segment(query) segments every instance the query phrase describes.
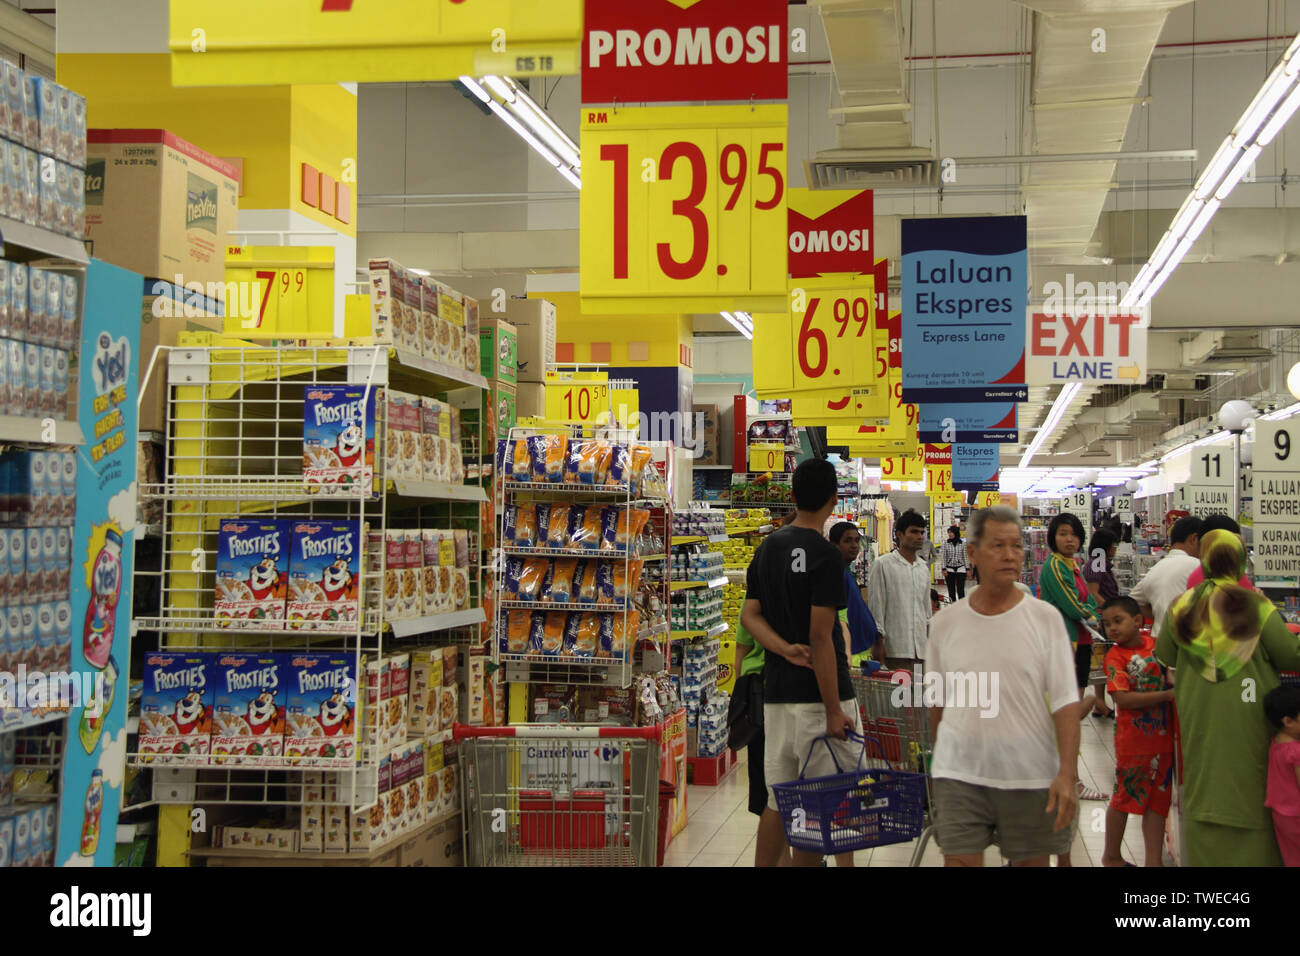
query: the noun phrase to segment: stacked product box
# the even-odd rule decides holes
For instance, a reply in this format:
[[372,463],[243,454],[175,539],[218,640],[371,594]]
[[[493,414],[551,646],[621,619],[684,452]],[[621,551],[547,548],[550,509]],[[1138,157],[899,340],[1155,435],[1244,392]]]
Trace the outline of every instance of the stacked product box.
[[[701,703],[696,724],[697,734],[696,756],[706,758],[715,757],[723,753],[727,746],[728,733],[727,720],[731,697],[725,692],[714,688]],[[690,717],[688,710],[688,725]]]
[[71,385],[71,357],[76,351],[80,334],[80,282],[76,276],[0,259],[0,378],[0,414],[16,417],[68,419],[76,390]]
[[480,332],[480,361],[482,372],[488,380],[488,388],[483,394],[481,412],[486,441],[492,442],[505,437],[514,425],[519,414],[518,390],[518,332],[513,324],[501,318],[484,319]]
[[673,513],[673,536],[710,536],[726,534],[724,511],[711,509],[694,509],[689,511]]
[[[62,672],[70,668],[72,639],[71,579],[72,557],[72,525],[76,504],[76,458],[74,453],[11,450],[0,456],[0,608],[0,671],[15,673],[23,666],[29,671]],[[103,534],[97,559],[93,625],[87,634],[87,655],[99,669],[107,667],[117,587],[121,584],[121,538],[111,528]],[[8,710],[0,716],[0,725],[18,714]]]
[[671,562],[671,579],[678,581],[709,581],[722,575],[724,568],[724,553],[709,551],[691,554],[678,552],[673,554]]
[[36,803],[24,802],[0,808],[0,868],[11,867],[50,867],[54,865],[55,843],[57,839],[57,806],[52,803]]
[[86,98],[45,78],[28,74],[8,61],[0,63],[5,95],[0,98],[0,131],[4,136],[4,161],[0,176],[0,215],[78,239],[84,235],[87,186],[96,189],[86,178]]
[[461,422],[459,409],[433,398],[387,390],[384,397],[385,420],[383,461],[385,477],[392,480],[437,482],[459,484],[465,481],[465,472],[461,441]]
[[369,264],[372,334],[376,343],[390,345],[407,352],[475,373],[480,368],[479,313],[477,300],[462,294],[418,271],[407,269],[393,259],[372,259]]

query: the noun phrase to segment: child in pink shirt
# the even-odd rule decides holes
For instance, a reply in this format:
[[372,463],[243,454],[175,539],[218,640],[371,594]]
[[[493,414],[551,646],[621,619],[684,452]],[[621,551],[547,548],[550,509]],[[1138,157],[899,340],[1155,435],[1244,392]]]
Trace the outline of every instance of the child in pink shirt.
[[1289,867],[1300,867],[1300,687],[1283,685],[1270,692],[1263,701],[1265,712],[1271,722],[1281,730],[1272,741],[1270,749],[1266,804],[1272,811],[1277,842],[1285,865]]

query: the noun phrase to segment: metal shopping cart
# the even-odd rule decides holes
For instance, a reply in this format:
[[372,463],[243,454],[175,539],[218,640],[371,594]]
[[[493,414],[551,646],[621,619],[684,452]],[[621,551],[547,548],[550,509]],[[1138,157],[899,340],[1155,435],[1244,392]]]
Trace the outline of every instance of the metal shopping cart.
[[529,725],[489,728],[456,725],[453,734],[460,744],[467,863],[472,866],[655,866],[661,841],[659,822],[661,727],[630,728],[559,725]]
[[[934,830],[934,805],[932,780],[929,773],[931,753],[929,709],[916,699],[911,684],[897,684],[892,681],[892,672],[880,671],[870,675],[852,674],[852,680],[862,716],[864,735],[878,740],[884,760],[890,768],[899,771],[924,774],[925,796],[925,812],[922,826],[909,866],[918,867]],[[901,706],[895,703],[897,693]]]

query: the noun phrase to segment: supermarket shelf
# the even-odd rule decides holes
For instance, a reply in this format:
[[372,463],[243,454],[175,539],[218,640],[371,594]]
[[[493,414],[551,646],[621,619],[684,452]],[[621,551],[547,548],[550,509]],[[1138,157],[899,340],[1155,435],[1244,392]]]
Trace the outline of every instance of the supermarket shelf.
[[693,470],[718,470],[733,471],[733,465],[715,464],[712,465],[706,464],[704,465],[693,465]]
[[597,667],[621,667],[625,661],[624,656],[589,656],[554,654],[545,654],[541,652],[523,654],[506,652],[501,652],[500,657],[501,663],[518,663],[534,665],[575,665]]
[[400,497],[417,499],[452,500],[474,502],[484,502],[489,499],[483,488],[477,485],[464,485],[440,482],[395,480],[389,482],[389,487],[394,489]]
[[484,376],[464,369],[398,349],[390,349],[390,354],[397,365],[412,370],[432,380],[435,385],[444,389],[471,387],[487,390],[490,384]]
[[[0,416],[0,442],[46,443],[44,437],[44,418],[33,418],[9,416]],[[83,434],[77,422],[73,421],[57,421],[55,425],[55,435],[53,445],[81,445],[85,444]]]
[[505,609],[519,609],[537,611],[575,611],[595,613],[619,613],[628,609],[626,600],[619,602],[602,604],[581,602],[568,602],[564,603],[556,602],[512,600],[501,600],[499,605]]
[[466,610],[430,616],[389,621],[394,637],[401,638],[438,631],[484,623],[486,618],[483,608],[472,608]]
[[673,639],[684,639],[709,638],[715,637],[727,632],[730,629],[728,623],[720,623],[706,630],[675,630],[671,632]]
[[795,510],[795,504],[791,502],[786,502],[769,500],[763,501],[758,501],[736,500],[731,503],[731,507],[736,508],[766,508],[770,510],[785,510],[783,511]]
[[707,536],[710,543],[723,543],[729,540],[729,535],[725,533],[721,534],[715,534]]
[[738,530],[728,532],[727,537],[738,537],[767,534],[774,530],[774,526],[769,524],[758,527]]
[[1264,588],[1286,590],[1300,590],[1300,583],[1295,581],[1275,580],[1257,580],[1253,583],[1259,588]]
[[[216,617],[212,611],[206,610],[185,616],[139,617],[132,620],[139,631],[222,634],[233,637],[248,636],[272,636],[302,638],[340,638],[344,639],[355,638],[357,632],[355,626],[347,630],[310,630],[303,628],[286,629],[282,627],[277,628],[237,627],[230,626],[230,619]],[[361,628],[361,637],[373,637],[377,634],[375,622],[371,622]]]
[[751,424],[755,422],[764,421],[793,421],[792,413],[755,414],[747,416],[747,423]]
[[672,546],[678,546],[702,543],[708,540],[706,536],[700,535],[673,535],[671,542]]
[[[553,495],[557,493],[610,497],[624,501],[629,493],[629,488],[625,485],[590,485],[578,483],[556,482],[529,482],[510,480],[505,480],[503,484],[506,491],[531,492]],[[662,505],[668,503],[666,498],[650,496],[632,499],[631,504]]]
[[701,581],[674,581],[670,582],[670,588],[673,592],[692,589],[714,589],[726,586],[728,582],[725,576]]
[[36,715],[32,712],[0,707],[0,733],[6,733],[67,719],[68,713],[64,711],[56,711]]
[[627,559],[650,560],[662,559],[666,555],[642,555],[619,550],[586,549],[580,548],[542,548],[506,547],[501,550],[505,555],[529,557],[572,557],[588,559],[623,560]]
[[[31,258],[56,257],[84,265],[90,261],[83,241],[6,217],[0,217],[0,235],[3,239],[5,258],[21,260]],[[27,257],[17,254],[22,250],[36,254]]]

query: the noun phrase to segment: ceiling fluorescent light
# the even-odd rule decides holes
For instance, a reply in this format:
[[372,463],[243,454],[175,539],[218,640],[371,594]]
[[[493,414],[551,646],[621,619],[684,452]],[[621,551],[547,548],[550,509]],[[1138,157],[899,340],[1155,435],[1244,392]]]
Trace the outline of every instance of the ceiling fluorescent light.
[[1260,144],[1255,143],[1243,153],[1241,157],[1233,168],[1225,177],[1215,193],[1216,199],[1221,201],[1227,197],[1244,176],[1252,167],[1263,148]]
[[1214,193],[1216,186],[1223,174],[1231,165],[1238,153],[1235,136],[1229,136],[1222,143],[1198,179],[1193,195],[1198,199],[1205,199]]
[[573,185],[577,188],[581,190],[581,180],[578,175],[571,169],[564,166],[560,166],[556,168],[560,174]]
[[484,103],[489,103],[491,98],[483,88],[472,78],[468,76],[461,76],[458,81],[464,86],[475,96]]
[[1279,64],[1264,83],[1250,105],[1242,116],[1234,130],[1234,135],[1239,143],[1250,142],[1277,105],[1285,96],[1295,77],[1286,73],[1283,64]]
[[560,159],[509,112],[493,99],[488,105],[496,114],[522,138],[532,146],[535,151],[554,166],[559,167]]
[[[1270,144],[1300,106],[1300,83],[1292,92],[1261,130],[1257,139],[1257,143],[1265,146]],[[1300,56],[1296,56],[1295,61],[1297,66],[1300,66]]]
[[1263,420],[1274,421],[1283,420],[1300,413],[1300,402],[1282,409],[1260,416]]
[[1202,233],[1215,213],[1221,205],[1221,198],[1216,198],[1206,203],[1197,219],[1190,226],[1183,242],[1190,240],[1194,242]]
[[751,331],[746,329],[745,325],[732,313],[723,311],[719,313],[724,319],[734,327],[737,331],[748,339],[752,340],[753,336]]
[[[468,77],[461,78],[467,88],[532,146],[534,150],[559,170],[570,183],[580,188],[580,154],[577,146],[527,93],[510,79],[488,74],[477,83]],[[499,100],[483,91],[485,85]],[[567,165],[569,172],[563,170]]]

